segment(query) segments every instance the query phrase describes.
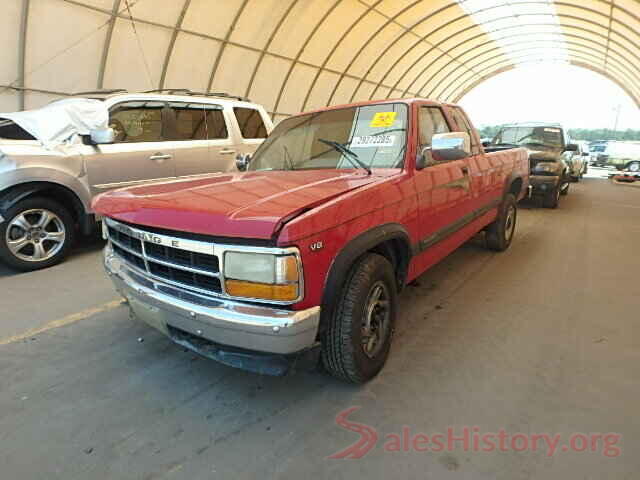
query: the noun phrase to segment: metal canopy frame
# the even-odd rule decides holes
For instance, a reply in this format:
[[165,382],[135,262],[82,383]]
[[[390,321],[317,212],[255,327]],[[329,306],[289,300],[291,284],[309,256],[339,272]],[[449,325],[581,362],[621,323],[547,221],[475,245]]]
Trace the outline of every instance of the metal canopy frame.
[[[375,98],[382,89],[388,89],[387,98],[400,91],[403,96],[421,94],[429,89],[428,95],[441,95],[458,100],[480,83],[521,63],[531,63],[535,60],[514,57],[512,52],[504,49],[486,29],[494,22],[502,22],[514,16],[506,16],[489,20],[483,25],[476,24],[468,13],[438,24],[425,35],[420,35],[414,30],[462,6],[455,0],[433,9],[409,25],[399,22],[404,14],[421,5],[428,6],[425,0],[406,0],[406,4],[391,16],[380,10],[382,0],[357,1],[364,7],[344,31],[328,40],[332,43],[327,55],[311,63],[300,60],[306,48],[316,36],[321,27],[344,0],[334,0],[325,12],[314,19],[296,54],[292,57],[270,51],[274,40],[281,31],[297,5],[304,0],[291,0],[271,31],[265,45],[259,48],[234,42],[231,37],[241,17],[251,15],[250,0],[241,1],[223,38],[185,29],[183,24],[193,1],[183,0],[175,25],[169,25],[129,16],[121,0],[113,0],[110,8],[103,8],[77,0],[62,0],[67,3],[107,15],[106,32],[96,83],[97,88],[103,88],[116,22],[120,19],[172,30],[158,82],[158,88],[164,88],[168,70],[174,58],[176,40],[181,33],[218,41],[220,46],[215,57],[211,59],[211,68],[207,91],[211,91],[227,46],[232,45],[259,53],[244,95],[250,95],[258,80],[259,70],[266,55],[286,60],[290,64],[282,83],[276,86],[277,94],[272,113],[286,115],[278,112],[297,65],[305,65],[317,69],[304,96],[302,108],[306,109],[324,71],[339,76],[328,95],[327,105],[331,105],[346,78],[354,80],[356,85],[349,97],[352,101],[359,96],[365,83],[373,86],[368,98]],[[640,27],[640,0],[633,0],[639,8],[629,8],[613,0],[519,0],[518,5],[553,5],[557,10],[553,16],[558,23],[534,21],[495,29],[495,33],[526,27],[559,26],[560,34],[549,32],[535,33],[551,43],[565,44],[568,63],[593,71],[618,84],[640,106]],[[18,45],[18,79],[9,87],[17,87],[20,107],[24,107],[26,91],[45,91],[28,87],[26,67],[30,0],[23,0]],[[359,76],[352,73],[352,68],[369,43],[391,26],[403,29],[385,47],[381,54],[372,59],[365,72]],[[370,19],[372,14],[385,19],[377,28],[372,28],[362,43],[356,48],[346,43],[349,34]],[[350,59],[340,71],[330,69],[329,64],[339,51],[343,53],[349,49]],[[531,32],[503,36],[501,40],[515,40],[510,46],[525,45]],[[386,54],[412,36],[416,38],[408,48],[388,59]],[[466,46],[470,50],[485,47],[492,43],[497,46],[470,58],[468,52],[458,53]],[[466,23],[445,38],[434,41],[434,36],[470,19],[472,24]],[[425,50],[410,65],[401,67],[403,59],[421,48]],[[439,73],[424,76],[436,66],[446,74],[434,87],[432,83]],[[369,75],[385,61],[389,62],[379,78],[373,79]],[[479,9],[476,13],[486,13],[501,8],[504,4]],[[545,14],[523,13],[518,18],[535,17],[537,21]],[[579,49],[595,47],[599,55]],[[489,52],[497,54],[479,62]],[[393,75],[395,79],[390,85],[385,82]],[[448,82],[447,88],[441,88],[444,82]],[[547,58],[555,63],[559,59]],[[500,58],[501,62],[489,63]]]

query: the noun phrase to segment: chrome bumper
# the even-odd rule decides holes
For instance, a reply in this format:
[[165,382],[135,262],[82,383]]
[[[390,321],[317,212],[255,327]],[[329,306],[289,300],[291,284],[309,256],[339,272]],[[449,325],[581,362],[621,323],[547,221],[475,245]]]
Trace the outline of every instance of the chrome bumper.
[[[128,300],[131,311],[135,317],[152,326],[178,343],[207,356],[213,356],[199,350],[200,340],[212,342],[220,348],[234,347],[255,352],[285,355],[300,352],[315,345],[320,316],[320,306],[301,311],[285,310],[202,296],[149,278],[133,270],[107,249],[104,258],[105,268],[119,293]],[[197,341],[185,342],[183,332],[194,337]]]

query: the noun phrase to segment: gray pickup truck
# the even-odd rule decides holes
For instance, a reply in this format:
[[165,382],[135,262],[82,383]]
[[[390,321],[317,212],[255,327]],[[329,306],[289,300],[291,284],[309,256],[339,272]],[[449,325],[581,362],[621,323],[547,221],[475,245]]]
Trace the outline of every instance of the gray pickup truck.
[[68,253],[77,233],[89,234],[96,228],[96,220],[91,208],[92,197],[105,191],[152,181],[192,178],[217,172],[228,172],[236,169],[236,160],[254,152],[274,127],[264,108],[239,98],[218,94],[195,94],[185,89],[167,94],[160,92],[110,94],[93,92],[54,102],[40,109],[0,115],[0,260],[15,269],[25,271],[40,269],[59,263]]

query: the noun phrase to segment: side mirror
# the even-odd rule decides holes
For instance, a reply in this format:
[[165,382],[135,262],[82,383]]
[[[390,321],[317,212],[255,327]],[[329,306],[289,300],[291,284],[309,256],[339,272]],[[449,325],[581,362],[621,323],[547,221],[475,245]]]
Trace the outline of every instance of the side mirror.
[[489,140],[486,140],[482,142],[482,146],[484,147],[488,147],[492,145],[490,144],[493,143]]
[[252,155],[250,154],[239,154],[236,158],[236,166],[239,172],[240,171],[246,171],[247,168],[251,160]]
[[565,149],[565,151],[572,152],[576,152],[580,149],[579,148],[577,144],[568,144]]
[[471,155],[471,144],[469,134],[465,132],[452,132],[454,133],[435,134],[432,139],[431,151],[433,159],[438,162],[457,160],[466,158]]
[[113,128],[109,128],[105,129],[97,130],[92,130],[89,137],[91,144],[96,145],[106,144],[110,144],[114,143],[115,139],[115,132]]

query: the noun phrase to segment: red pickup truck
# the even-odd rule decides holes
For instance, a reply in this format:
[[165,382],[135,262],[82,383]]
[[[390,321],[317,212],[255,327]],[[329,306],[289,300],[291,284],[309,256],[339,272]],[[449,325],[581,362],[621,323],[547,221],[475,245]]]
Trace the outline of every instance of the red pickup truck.
[[499,251],[508,249],[514,235],[518,201],[529,191],[528,158],[524,148],[487,153],[464,111],[458,106],[419,99],[403,99],[338,106],[293,116],[281,122],[248,163],[243,158],[237,163],[247,171],[129,188],[103,194],[94,201],[94,210],[103,216],[103,232],[108,239],[104,264],[118,291],[127,299],[133,315],[160,330],[175,342],[219,362],[261,373],[283,374],[302,359],[320,361],[331,374],[350,382],[365,382],[382,369],[390,349],[399,295],[402,288],[479,232],[484,231],[488,248]]

